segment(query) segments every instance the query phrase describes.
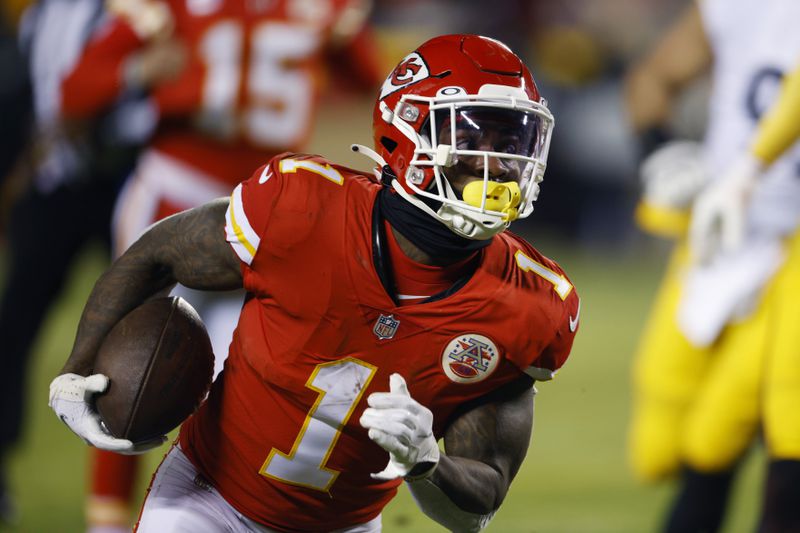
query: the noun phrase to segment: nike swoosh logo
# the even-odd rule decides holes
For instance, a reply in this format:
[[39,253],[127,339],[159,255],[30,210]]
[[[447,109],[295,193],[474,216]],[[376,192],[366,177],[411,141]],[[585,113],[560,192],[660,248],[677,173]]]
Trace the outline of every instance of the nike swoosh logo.
[[579,320],[580,312],[580,299],[579,301],[578,308],[576,314],[574,318],[570,315],[569,318],[569,328],[571,332],[575,332],[577,328]]

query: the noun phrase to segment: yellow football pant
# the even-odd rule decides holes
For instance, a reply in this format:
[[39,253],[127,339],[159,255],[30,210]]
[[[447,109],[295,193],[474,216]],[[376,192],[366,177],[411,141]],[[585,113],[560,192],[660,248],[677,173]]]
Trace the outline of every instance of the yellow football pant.
[[677,328],[676,316],[681,290],[681,273],[687,264],[688,252],[685,242],[676,248],[642,336],[633,368],[633,408],[629,436],[630,461],[637,476],[645,480],[658,479],[675,473],[683,463],[699,471],[716,472],[730,468],[749,446],[762,424],[769,454],[772,458],[800,460],[800,232],[787,244],[787,261],[767,287],[755,312],[743,321],[728,325],[714,345],[706,349],[698,349],[689,344]]

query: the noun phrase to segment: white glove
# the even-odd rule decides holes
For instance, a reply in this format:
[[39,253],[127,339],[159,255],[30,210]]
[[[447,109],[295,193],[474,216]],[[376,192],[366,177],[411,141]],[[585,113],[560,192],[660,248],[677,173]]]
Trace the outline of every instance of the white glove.
[[707,263],[720,251],[728,253],[735,251],[741,246],[744,237],[746,216],[750,196],[764,169],[763,163],[750,154],[746,154],[735,161],[721,178],[713,183],[699,195],[693,207],[689,233],[689,242],[694,259],[701,263]]
[[368,430],[369,437],[389,453],[390,459],[384,470],[370,475],[375,479],[388,480],[407,475],[418,463],[432,463],[429,474],[439,462],[440,453],[436,440],[432,433],[433,416],[430,410],[417,402],[410,395],[405,381],[401,375],[395,373],[390,376],[390,393],[373,393],[368,398],[369,407],[365,410],[360,419],[360,424]]
[[71,373],[58,375],[50,384],[49,406],[54,410],[56,414],[71,430],[89,445],[102,449],[128,455],[143,453],[162,444],[166,440],[165,436],[137,443],[124,439],[115,438],[105,429],[93,404],[93,396],[103,392],[107,389],[109,381],[107,376],[100,374],[96,374],[86,377]]
[[702,147],[697,141],[670,141],[653,151],[642,163],[640,169],[640,176],[643,190],[642,197],[645,203],[665,208],[676,209],[688,209],[696,196],[701,190],[708,180],[703,160],[703,152]]

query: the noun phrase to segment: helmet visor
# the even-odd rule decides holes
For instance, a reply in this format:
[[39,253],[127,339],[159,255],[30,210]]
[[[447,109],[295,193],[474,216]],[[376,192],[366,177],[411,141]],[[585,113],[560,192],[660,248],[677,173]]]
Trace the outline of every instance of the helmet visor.
[[523,194],[523,205],[535,199],[539,186],[534,187],[543,173],[549,139],[550,121],[534,110],[488,106],[473,103],[464,105],[454,104],[445,104],[430,114],[428,128],[423,127],[423,135],[429,140],[432,148],[443,145],[450,145],[448,162],[437,169],[444,175],[457,199],[461,200],[464,187],[472,181],[483,180],[499,182],[517,182]]
[[543,134],[542,129],[542,118],[532,111],[476,106],[463,107],[451,106],[451,109],[439,109],[433,115],[434,121],[431,125],[436,135],[436,139],[432,144],[448,144],[463,152],[469,151],[496,152],[502,155],[519,155],[534,158],[541,155]]

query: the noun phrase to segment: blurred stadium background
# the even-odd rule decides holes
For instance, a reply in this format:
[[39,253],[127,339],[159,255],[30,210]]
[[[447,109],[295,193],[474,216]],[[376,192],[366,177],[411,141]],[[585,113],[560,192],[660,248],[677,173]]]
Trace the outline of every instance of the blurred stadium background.
[[[497,36],[526,58],[557,119],[544,189],[534,215],[515,228],[567,270],[583,299],[581,329],[570,360],[554,382],[539,386],[534,435],[526,462],[489,532],[579,532],[638,533],[656,530],[670,494],[670,486],[644,487],[634,480],[625,462],[625,432],[628,413],[630,363],[636,340],[666,258],[668,244],[641,235],[632,224],[632,211],[637,192],[636,143],[627,129],[621,103],[620,77],[631,60],[642,53],[686,0],[492,0],[376,0],[373,17],[384,52],[387,71],[406,52],[435,33],[468,32]],[[8,461],[9,481],[20,509],[16,526],[0,526],[0,530],[27,532],[82,531],[87,462],[86,446],[66,430],[47,407],[47,388],[69,352],[82,306],[106,260],[103,249],[89,249],[72,272],[70,282],[46,322],[35,347],[29,376],[27,427],[22,441]],[[371,143],[371,101],[345,100],[332,86],[322,109],[310,150],[357,168],[366,168],[366,162],[348,151],[350,142]],[[752,530],[760,494],[761,451],[754,451],[740,477],[725,531],[731,533]],[[443,530],[419,513],[404,488],[384,514],[384,530],[388,532]],[[704,86],[699,85],[676,118],[675,129],[687,137],[698,136],[702,128]],[[2,0],[6,45],[13,42],[15,23],[27,0]],[[6,54],[0,54],[0,95],[20,77]],[[16,184],[5,179],[0,194],[0,239],[5,239],[3,221]],[[20,136],[5,123],[0,149],[10,150]],[[153,470],[162,456],[156,452],[147,456]],[[142,494],[150,474],[141,478]],[[15,110],[0,109],[7,118]]]

